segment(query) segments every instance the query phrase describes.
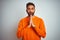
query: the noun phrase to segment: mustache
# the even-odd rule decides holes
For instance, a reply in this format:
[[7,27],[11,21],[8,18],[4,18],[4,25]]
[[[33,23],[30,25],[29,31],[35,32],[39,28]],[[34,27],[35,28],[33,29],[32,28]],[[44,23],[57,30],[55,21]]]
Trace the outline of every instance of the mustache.
[[34,12],[27,12],[30,14],[34,14]]
[[28,16],[33,15],[34,15],[35,11],[33,12],[29,11],[31,12],[26,11],[28,15]]

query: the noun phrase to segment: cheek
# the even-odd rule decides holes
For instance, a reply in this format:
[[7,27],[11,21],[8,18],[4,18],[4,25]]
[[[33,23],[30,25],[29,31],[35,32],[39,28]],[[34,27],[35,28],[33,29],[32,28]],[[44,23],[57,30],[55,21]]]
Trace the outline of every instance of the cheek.
[[27,11],[30,12],[30,10]]
[[30,9],[32,10],[27,10],[28,14],[30,12],[35,12],[35,10]]
[[30,10],[25,10],[28,12],[30,12]]
[[32,10],[32,12],[35,12],[35,10]]

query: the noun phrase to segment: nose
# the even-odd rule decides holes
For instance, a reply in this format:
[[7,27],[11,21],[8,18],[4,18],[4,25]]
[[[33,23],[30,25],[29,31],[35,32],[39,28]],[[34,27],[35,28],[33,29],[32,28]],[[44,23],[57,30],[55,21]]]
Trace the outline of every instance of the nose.
[[33,9],[30,9],[30,13],[32,10]]

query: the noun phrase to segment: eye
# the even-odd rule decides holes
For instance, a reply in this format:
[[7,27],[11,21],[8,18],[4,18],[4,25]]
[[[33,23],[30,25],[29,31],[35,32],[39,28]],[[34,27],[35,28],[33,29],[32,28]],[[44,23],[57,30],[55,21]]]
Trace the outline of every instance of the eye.
[[27,9],[29,10],[31,8],[28,7]]
[[33,10],[35,9],[33,8],[32,8]]

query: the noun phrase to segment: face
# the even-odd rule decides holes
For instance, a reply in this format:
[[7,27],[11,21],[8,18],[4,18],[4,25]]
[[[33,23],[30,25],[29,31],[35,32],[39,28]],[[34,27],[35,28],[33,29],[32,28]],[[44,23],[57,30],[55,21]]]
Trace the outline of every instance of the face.
[[26,11],[28,15],[28,16],[33,15],[34,15],[35,11],[35,7],[33,5],[29,5],[26,9]]

